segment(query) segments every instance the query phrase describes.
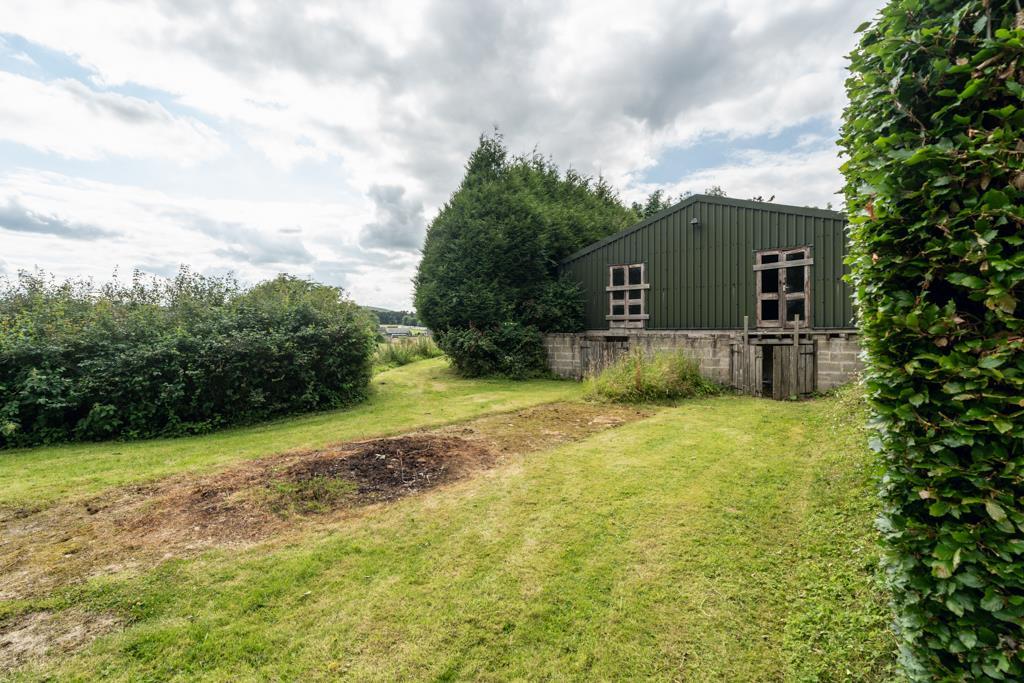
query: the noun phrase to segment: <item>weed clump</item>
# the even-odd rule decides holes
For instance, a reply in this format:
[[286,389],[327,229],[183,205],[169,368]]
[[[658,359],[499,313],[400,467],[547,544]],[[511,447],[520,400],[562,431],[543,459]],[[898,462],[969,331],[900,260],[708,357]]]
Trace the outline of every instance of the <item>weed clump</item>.
[[650,356],[638,350],[620,359],[599,374],[586,379],[586,395],[592,398],[631,403],[667,401],[715,394],[720,390],[718,386],[700,375],[697,363],[682,352],[657,352]]
[[402,366],[420,360],[438,357],[444,354],[432,338],[425,336],[418,336],[379,344],[374,357],[374,367],[379,370]]

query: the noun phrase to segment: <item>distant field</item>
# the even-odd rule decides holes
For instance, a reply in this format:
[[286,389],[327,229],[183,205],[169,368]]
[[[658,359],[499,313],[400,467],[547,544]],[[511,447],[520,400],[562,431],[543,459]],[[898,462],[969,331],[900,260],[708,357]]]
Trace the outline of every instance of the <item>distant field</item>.
[[[129,445],[141,464],[116,445],[48,449],[3,456],[7,500],[26,501],[39,493],[54,506],[32,517],[5,520],[8,529],[37,533],[35,568],[51,572],[52,588],[18,581],[8,569],[6,601],[0,609],[0,636],[19,641],[14,680],[505,680],[509,679],[719,681],[890,680],[892,660],[885,599],[877,587],[870,456],[862,446],[855,403],[848,398],[794,403],[725,396],[645,409],[578,402],[578,385],[562,382],[473,382],[453,378],[439,361],[424,361],[382,374],[374,402],[361,408],[206,437]],[[90,579],[60,573],[106,537],[74,545],[103,518],[116,536],[140,520],[139,539],[172,529],[160,554],[140,540],[137,564],[98,562]],[[411,437],[254,460],[259,455],[399,432],[425,425],[445,425]],[[112,489],[90,504],[66,501],[109,486],[158,477],[149,487]],[[349,484],[334,488],[309,473],[343,472]],[[402,468],[361,478],[376,459]],[[107,562],[127,552],[113,544]]]

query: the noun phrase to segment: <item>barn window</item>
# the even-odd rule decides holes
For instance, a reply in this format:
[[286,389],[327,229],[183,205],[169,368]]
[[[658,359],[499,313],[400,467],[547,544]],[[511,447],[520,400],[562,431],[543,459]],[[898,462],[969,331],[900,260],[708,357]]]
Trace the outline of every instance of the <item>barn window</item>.
[[613,265],[609,267],[608,285],[606,289],[609,296],[609,311],[606,317],[614,325],[636,321],[641,322],[649,317],[646,310],[647,298],[647,291],[650,287],[646,277],[646,265],[642,264],[631,264]]
[[813,263],[810,246],[800,248],[765,250],[756,252],[754,269],[757,293],[757,322],[759,327],[792,327],[799,317],[800,326],[808,326],[810,318],[810,267]]

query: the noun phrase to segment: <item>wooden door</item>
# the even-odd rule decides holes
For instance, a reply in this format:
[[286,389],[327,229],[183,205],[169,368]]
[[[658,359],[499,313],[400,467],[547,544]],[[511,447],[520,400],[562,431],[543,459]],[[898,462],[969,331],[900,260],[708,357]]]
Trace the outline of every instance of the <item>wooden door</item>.
[[816,359],[815,344],[811,342],[803,342],[797,345],[787,344],[773,346],[772,386],[772,398],[782,400],[795,396],[806,396],[816,391]]

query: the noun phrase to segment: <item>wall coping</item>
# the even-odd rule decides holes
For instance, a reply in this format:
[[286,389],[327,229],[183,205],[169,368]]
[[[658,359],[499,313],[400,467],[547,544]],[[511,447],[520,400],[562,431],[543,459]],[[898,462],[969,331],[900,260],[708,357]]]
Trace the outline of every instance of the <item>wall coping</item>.
[[[578,332],[546,333],[545,336],[559,336],[604,337],[613,336],[617,337],[672,336],[723,336],[740,337],[744,334],[742,330],[730,329],[715,330],[703,329],[681,330],[652,330],[624,328],[603,330],[589,330]],[[858,330],[853,328],[827,329],[800,329],[800,337],[858,336]],[[775,329],[771,330],[748,330],[748,337],[792,337],[793,333],[792,329]]]

